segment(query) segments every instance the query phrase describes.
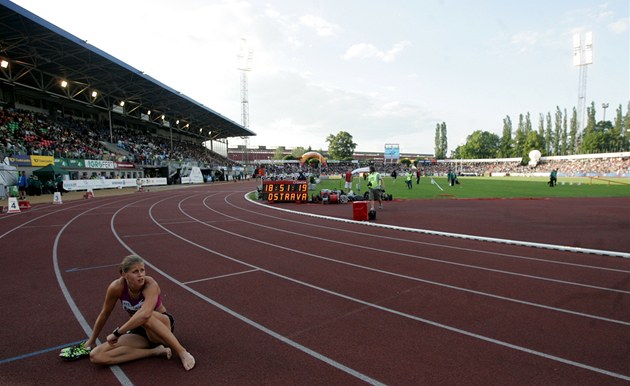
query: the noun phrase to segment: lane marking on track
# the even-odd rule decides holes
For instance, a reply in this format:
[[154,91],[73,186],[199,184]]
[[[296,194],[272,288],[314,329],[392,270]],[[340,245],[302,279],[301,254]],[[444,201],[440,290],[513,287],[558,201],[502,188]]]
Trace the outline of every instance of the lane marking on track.
[[[538,258],[492,251],[460,247],[447,244],[441,244],[430,242],[420,241],[397,237],[387,236],[379,234],[370,234],[370,237],[391,240],[395,240],[403,242],[430,246],[478,253],[486,255],[502,256],[507,257],[550,264],[554,264],[598,270],[625,273],[630,273],[630,270],[602,267],[584,264]],[[270,215],[245,209],[241,206],[236,205],[230,202],[226,199],[226,203],[232,207],[242,211],[273,219],[297,224],[304,225],[303,221],[298,221]],[[365,233],[341,228],[332,227],[328,225],[322,225],[309,223],[309,227],[314,227],[341,232],[359,235],[365,235]],[[440,260],[448,264],[449,260]],[[335,220],[338,218],[324,218]],[[301,215],[301,212],[296,213]]]
[[119,266],[119,264],[108,264],[110,265],[105,265],[95,266],[80,268],[76,267],[65,270],[66,273],[77,272],[83,271],[90,270],[105,268],[109,268],[113,266]]
[[[267,226],[260,223],[255,223],[257,227],[262,227],[281,232],[332,243],[380,252],[428,261],[474,269],[537,280],[588,288],[625,294],[630,294],[630,291],[613,288],[604,287],[550,278],[497,269],[439,259],[423,256],[364,246],[359,244],[353,244],[310,235]],[[254,224],[254,223],[231,216],[217,211],[206,205],[207,209],[245,223]],[[224,232],[242,237],[241,235],[217,228]],[[263,241],[258,240],[256,241],[270,245],[276,245],[267,243]],[[196,220],[205,224],[206,221]],[[276,246],[279,248],[285,248],[281,246]],[[309,227],[314,225],[309,223]],[[302,253],[302,251],[292,250]],[[341,262],[337,260],[332,261]]]
[[[507,342],[485,336],[420,317],[392,309],[330,290],[286,276],[236,259],[198,244],[172,232],[165,228],[167,232],[171,233],[176,237],[186,242],[199,248],[233,261],[258,269],[262,272],[326,293],[373,308],[381,310],[385,312],[400,316],[446,330],[494,344],[565,364],[588,370],[616,378],[630,381],[630,376],[629,376],[568,359],[549,354]],[[222,231],[255,241],[285,249],[291,249],[254,239],[238,235],[231,232],[222,230]],[[194,218],[182,210],[180,201],[180,211],[192,219]],[[306,252],[299,252],[303,254],[317,256]],[[201,223],[204,222],[200,220],[195,220]]]
[[[630,381],[630,376],[611,371],[568,359],[496,339],[416,316],[392,309],[343,294],[274,272],[237,259],[206,247],[173,232],[154,221],[155,224],[181,240],[208,252],[232,261],[254,268],[271,275],[301,285],[369,307],[423,323],[442,329],[490,343],[554,361],[616,378]],[[151,264],[147,264],[183,288],[200,297],[215,306],[251,325],[266,332],[267,328],[243,316],[183,284]],[[265,244],[287,249],[281,246],[250,238],[214,227],[218,230]],[[203,224],[204,222],[189,215],[181,207],[182,202],[190,197],[180,200],[179,207],[181,212],[188,217]],[[120,243],[131,252],[135,252],[119,238]],[[282,338],[292,342],[289,338],[280,335],[278,339]],[[300,251],[300,253],[317,257],[316,255]],[[112,218],[112,230],[118,239],[114,228]],[[152,213],[153,205],[149,214],[153,221]],[[302,350],[302,346],[298,344],[297,348]],[[278,334],[269,329],[269,333]],[[324,257],[319,258],[329,259]]]
[[156,232],[154,233],[136,234],[125,235],[124,237],[127,238],[146,237],[160,236],[163,235],[168,234],[164,232]]
[[[263,244],[310,256],[316,258],[371,271],[446,288],[492,298],[567,314],[623,325],[630,326],[630,322],[570,310],[503,296],[442,283],[416,277],[378,269],[331,258],[274,244],[264,241],[245,236],[219,228],[208,225],[216,230]],[[254,224],[258,227],[264,227],[276,231],[295,234],[304,237],[317,239],[328,242],[378,251],[385,253],[399,255],[441,263],[466,266],[465,264],[456,263],[434,259],[426,257],[396,252],[374,248],[327,239],[324,239],[309,235],[288,231],[262,225],[259,223],[254,223],[244,220],[238,220],[250,224]],[[579,286],[613,292],[630,293],[630,291],[626,291],[601,287],[587,285],[579,283],[562,281],[504,271],[489,269],[483,267],[471,266],[471,268],[492,271],[545,281],[556,282],[562,284]],[[208,209],[217,213],[221,213],[211,208],[206,205]],[[195,220],[200,223],[205,224],[203,220]],[[235,218],[226,214],[221,214],[225,216]]]
[[259,271],[259,269],[250,269],[252,270],[248,270],[234,273],[228,274],[212,277],[199,279],[185,282],[182,283],[187,285],[200,282],[218,279],[234,276],[250,273]]
[[[108,202],[84,211],[78,214],[68,221],[57,234],[53,247],[53,266],[56,278],[61,291],[73,314],[88,338],[92,333],[92,329],[79,309],[71,295],[66,285],[59,267],[59,257],[58,252],[61,236],[70,224],[83,215],[99,208],[112,204],[112,202]],[[127,386],[134,386],[131,381],[120,367],[115,365],[109,367],[110,370],[122,385]],[[117,203],[128,200],[123,199],[114,201],[113,203]],[[100,344],[101,342],[98,338],[95,343]],[[148,201],[151,197],[143,199]]]
[[300,212],[274,206],[267,205],[253,200],[248,197],[251,191],[243,197],[248,201],[254,204],[267,208],[305,216],[368,226],[405,231],[440,236],[504,244],[515,245],[538,248],[589,254],[609,256],[626,258],[630,258],[630,253],[624,252],[603,250],[566,246],[524,241],[496,238],[446,232],[398,226],[364,221],[358,221],[327,216],[317,214]]
[[0,365],[14,361],[28,358],[34,356],[47,353],[49,352],[58,350],[81,343],[85,341],[85,339],[77,341],[68,343],[61,345],[40,350],[12,357],[4,359],[0,359]]
[[[274,331],[219,303],[181,282],[160,269],[144,258],[145,264],[153,269],[172,282],[201,299],[245,323],[271,336],[280,341],[321,361],[369,384],[376,385],[385,385],[377,380],[344,365],[336,361],[294,341],[285,336]],[[114,221],[118,213],[126,208],[122,206],[112,218],[110,222],[110,227],[114,236],[118,239],[119,243],[131,253],[139,254],[126,244],[118,234],[114,226]],[[197,245],[167,229],[154,219],[152,212],[153,208],[158,204],[167,199],[159,201],[152,205],[149,211],[149,215],[154,223],[175,237],[209,251],[202,246]],[[220,256],[250,267],[257,269],[259,268],[239,261],[217,252],[213,252]]]

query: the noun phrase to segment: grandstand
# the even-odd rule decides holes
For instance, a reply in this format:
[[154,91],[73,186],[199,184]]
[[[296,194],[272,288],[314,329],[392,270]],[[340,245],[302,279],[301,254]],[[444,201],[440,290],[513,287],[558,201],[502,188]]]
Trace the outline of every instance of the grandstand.
[[11,2],[0,1],[0,156],[28,173],[51,162],[68,170],[70,178],[132,178],[158,175],[167,178],[169,183],[177,183],[192,167],[199,167],[207,177],[224,178],[241,167],[227,158],[227,138],[253,136],[255,133],[74,36]]

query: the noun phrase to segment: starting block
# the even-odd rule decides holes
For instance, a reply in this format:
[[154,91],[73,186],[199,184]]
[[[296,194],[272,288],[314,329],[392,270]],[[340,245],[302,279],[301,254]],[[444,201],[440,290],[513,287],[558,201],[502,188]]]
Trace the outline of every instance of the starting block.
[[8,202],[8,209],[7,213],[19,213],[21,212],[20,207],[18,203],[18,201],[16,197],[9,197]]
[[52,204],[63,204],[62,199],[61,193],[59,192],[55,192],[53,196],[53,200]]
[[94,197],[93,190],[90,188],[89,187],[87,191],[84,195],[84,198],[87,199],[92,198]]
[[18,207],[19,205],[20,210],[24,210],[31,209],[31,206],[30,201],[26,200],[19,200],[18,203]]

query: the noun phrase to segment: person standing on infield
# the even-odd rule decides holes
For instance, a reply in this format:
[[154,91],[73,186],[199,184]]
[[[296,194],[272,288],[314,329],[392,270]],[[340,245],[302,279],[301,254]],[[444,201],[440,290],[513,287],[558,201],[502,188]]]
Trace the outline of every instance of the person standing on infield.
[[374,210],[374,200],[378,200],[379,204],[379,209],[383,209],[382,200],[382,191],[384,190],[384,186],[383,179],[380,173],[376,172],[374,165],[369,167],[370,172],[367,177],[368,182],[369,194],[369,199],[371,200],[372,210]]
[[352,184],[353,178],[352,171],[349,169],[348,169],[345,174],[345,183],[344,188],[350,190],[352,189]]

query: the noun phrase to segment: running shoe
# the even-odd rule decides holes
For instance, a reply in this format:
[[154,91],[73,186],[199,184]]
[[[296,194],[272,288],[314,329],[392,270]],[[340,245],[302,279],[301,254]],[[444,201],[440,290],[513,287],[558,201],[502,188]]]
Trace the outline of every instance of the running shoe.
[[85,347],[84,345],[85,341],[81,343],[65,348],[61,350],[59,356],[62,360],[67,361],[72,361],[83,358],[89,356],[91,349],[90,347]]

